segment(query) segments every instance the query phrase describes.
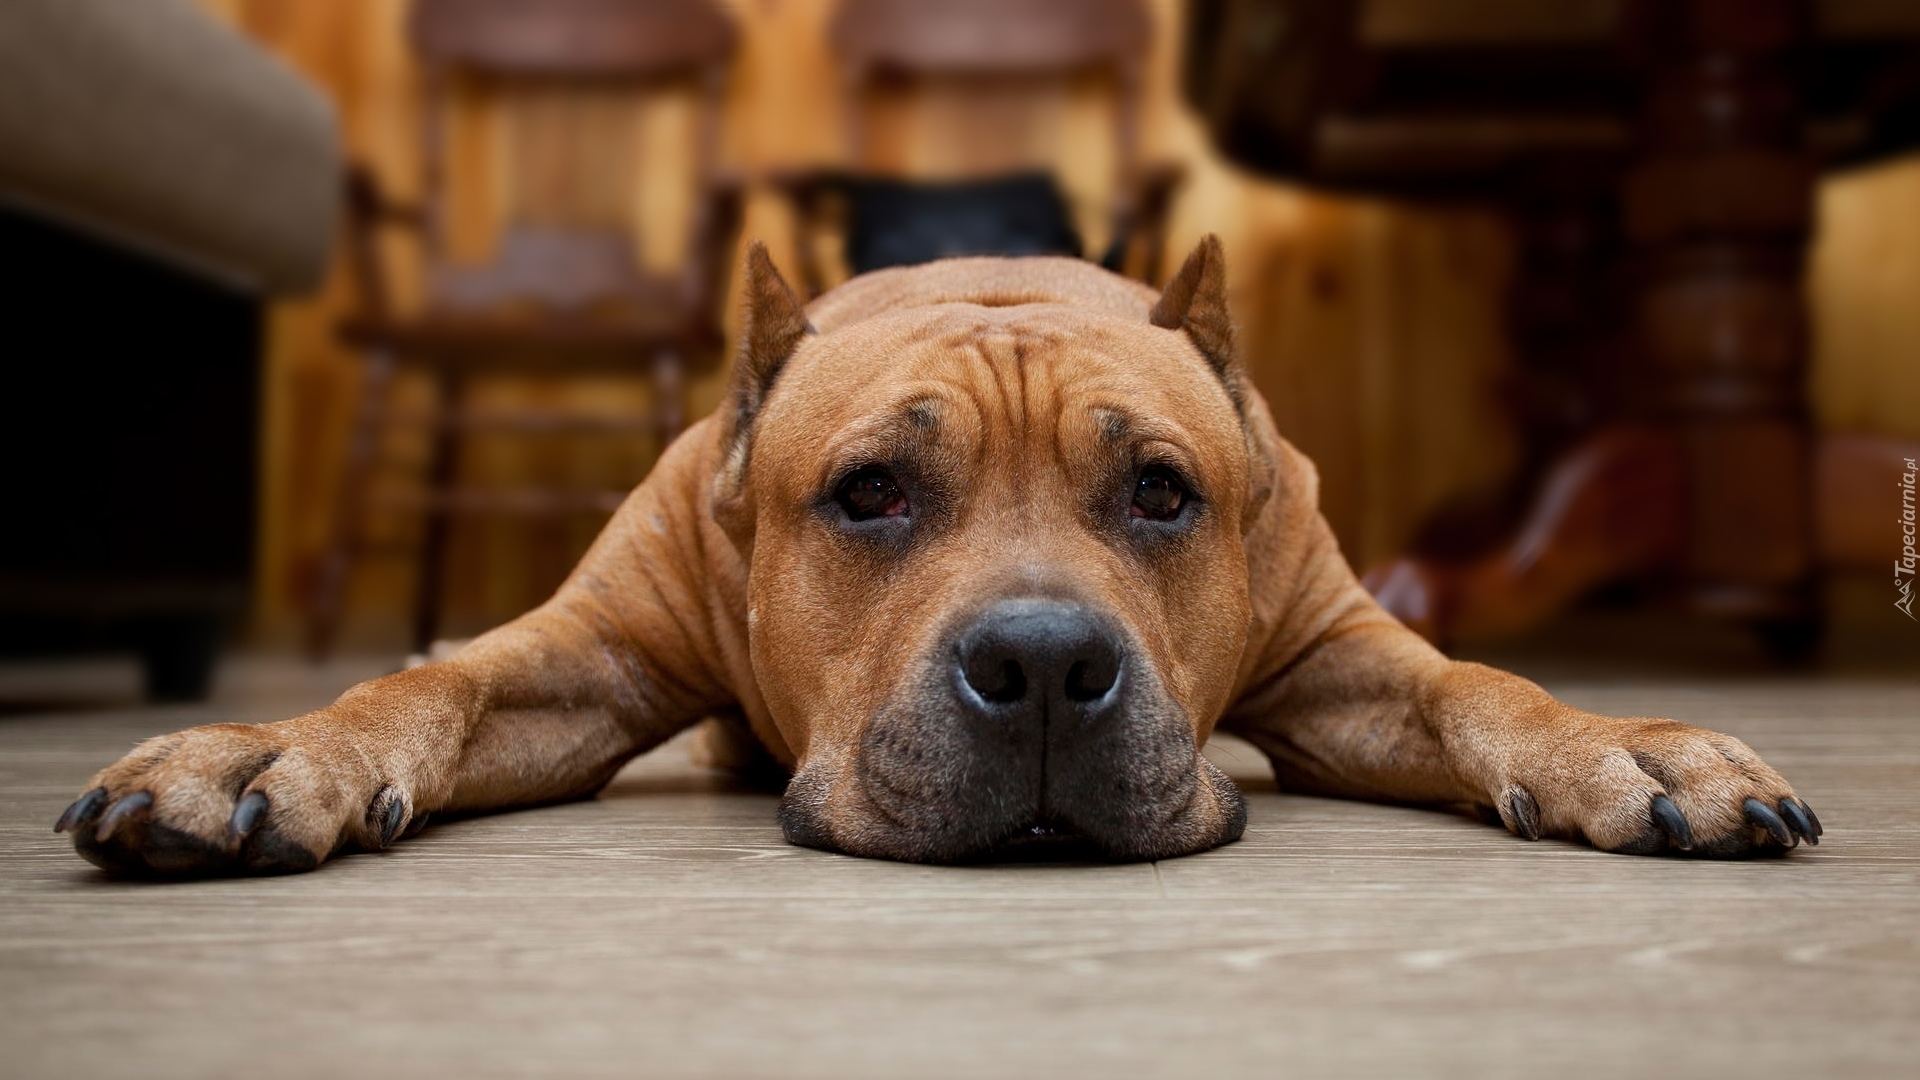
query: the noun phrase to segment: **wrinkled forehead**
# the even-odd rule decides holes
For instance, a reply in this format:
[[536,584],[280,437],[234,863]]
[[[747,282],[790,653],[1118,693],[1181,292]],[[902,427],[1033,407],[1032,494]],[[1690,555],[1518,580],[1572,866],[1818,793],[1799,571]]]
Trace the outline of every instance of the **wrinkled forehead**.
[[1151,438],[1175,443],[1201,461],[1243,451],[1239,416],[1224,386],[1182,332],[1070,305],[1035,304],[1001,307],[946,303],[891,312],[806,339],[782,372],[760,419],[754,458],[820,457],[837,443],[906,428],[994,428],[1026,433],[1091,431],[1106,439]]

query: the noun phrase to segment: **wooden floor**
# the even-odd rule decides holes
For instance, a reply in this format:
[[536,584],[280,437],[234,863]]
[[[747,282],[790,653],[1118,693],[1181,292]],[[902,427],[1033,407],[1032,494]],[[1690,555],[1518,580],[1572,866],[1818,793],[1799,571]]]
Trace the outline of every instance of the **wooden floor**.
[[741,791],[689,765],[676,745],[632,766],[598,800],[443,825],[384,855],[351,857],[303,877],[154,886],[109,882],[78,860],[49,826],[89,773],[140,736],[214,719],[263,719],[320,703],[360,672],[259,663],[237,667],[212,706],[177,709],[19,705],[82,681],[110,697],[132,676],[15,669],[0,694],[17,702],[0,719],[0,1075],[12,1077],[605,1075],[840,1077],[995,1076],[1920,1076],[1920,683],[1894,678],[1550,678],[1549,687],[1582,706],[1618,713],[1664,713],[1741,735],[1791,778],[1827,824],[1825,844],[1773,862],[1713,863],[1607,856],[1553,841],[1530,845],[1462,817],[1278,795],[1245,745],[1212,748],[1250,794],[1247,839],[1217,852],[1157,864],[930,868],[860,860],[785,846],[768,795]]

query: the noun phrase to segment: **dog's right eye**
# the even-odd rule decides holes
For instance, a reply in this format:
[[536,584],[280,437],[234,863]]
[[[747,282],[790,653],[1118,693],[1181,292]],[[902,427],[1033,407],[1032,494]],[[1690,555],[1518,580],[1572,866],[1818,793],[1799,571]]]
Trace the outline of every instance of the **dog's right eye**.
[[1131,516],[1160,521],[1172,521],[1179,516],[1187,495],[1185,486],[1171,470],[1160,466],[1150,466],[1139,474],[1130,510]]
[[909,504],[894,477],[884,469],[870,468],[860,470],[843,481],[836,493],[836,500],[852,521],[862,521],[880,517],[898,516],[906,513]]

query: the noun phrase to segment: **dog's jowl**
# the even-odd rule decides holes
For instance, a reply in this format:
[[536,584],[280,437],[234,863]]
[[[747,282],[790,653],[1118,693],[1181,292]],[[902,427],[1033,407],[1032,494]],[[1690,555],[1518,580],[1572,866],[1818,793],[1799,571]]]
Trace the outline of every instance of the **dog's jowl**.
[[1520,677],[1447,659],[1379,609],[1355,581],[1317,509],[1313,467],[1281,438],[1233,352],[1221,247],[1207,238],[1162,294],[1070,259],[959,259],[862,276],[803,308],[756,245],[745,260],[740,348],[728,402],[673,444],[551,601],[440,662],[359,685],[326,709],[275,724],[206,726],[147,741],[94,777],[60,822],[84,857],[111,870],[178,874],[309,869],[339,851],[390,846],[435,812],[505,808],[591,794],[625,762],[711,714],[737,716],[791,774],[779,820],[792,842],[863,855],[938,862],[991,857],[1035,836],[1065,837],[1103,858],[1148,859],[1202,851],[1239,837],[1247,816],[1239,792],[1198,751],[1217,727],[1243,736],[1267,754],[1287,791],[1486,808],[1521,838],[1572,837],[1613,852],[1736,855],[1816,842],[1822,827],[1785,781],[1737,739],[1662,719],[1601,717],[1563,705]]

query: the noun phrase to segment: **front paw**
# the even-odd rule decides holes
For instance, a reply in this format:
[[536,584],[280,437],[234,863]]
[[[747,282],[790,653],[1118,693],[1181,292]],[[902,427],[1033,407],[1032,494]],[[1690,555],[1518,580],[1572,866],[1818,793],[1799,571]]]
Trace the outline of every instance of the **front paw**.
[[1529,840],[1552,835],[1584,839],[1603,850],[1628,854],[1679,852],[1711,858],[1785,852],[1803,841],[1817,845],[1823,830],[1818,818],[1786,781],[1737,738],[1667,720],[1631,719],[1594,724],[1528,756],[1494,794],[1493,807],[1509,830]]
[[249,872],[279,873],[309,870],[343,847],[382,848],[425,820],[402,790],[381,780],[366,757],[337,735],[311,731],[296,721],[265,725],[213,724],[148,740],[93,778],[86,792],[60,817],[55,830],[70,833],[79,855],[116,874],[198,876]]

